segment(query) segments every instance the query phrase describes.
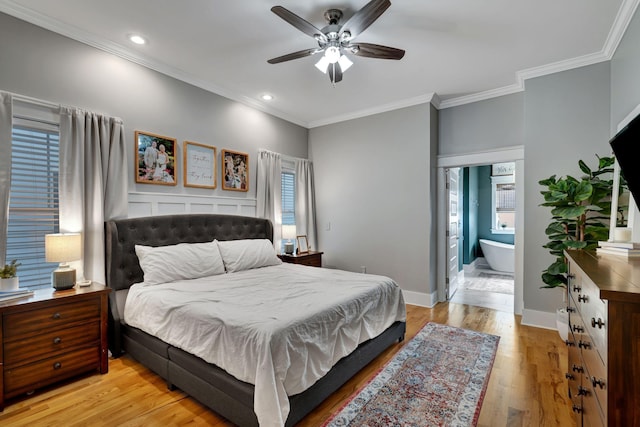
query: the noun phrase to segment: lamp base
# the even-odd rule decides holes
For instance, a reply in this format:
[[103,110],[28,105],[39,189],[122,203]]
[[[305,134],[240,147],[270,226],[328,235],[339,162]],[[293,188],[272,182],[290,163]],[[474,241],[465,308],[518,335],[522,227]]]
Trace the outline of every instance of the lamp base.
[[294,247],[293,243],[285,243],[284,246],[284,252],[289,255],[293,254],[293,251]]
[[53,288],[57,290],[64,290],[73,288],[75,284],[76,280],[76,270],[69,268],[58,268],[52,272],[52,280]]

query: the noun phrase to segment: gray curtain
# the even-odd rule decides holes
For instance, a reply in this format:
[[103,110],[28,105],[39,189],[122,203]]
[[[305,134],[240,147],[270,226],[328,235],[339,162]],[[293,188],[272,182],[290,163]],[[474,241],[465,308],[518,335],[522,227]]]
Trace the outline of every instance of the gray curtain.
[[281,175],[282,169],[281,154],[265,150],[259,150],[258,154],[257,171],[256,217],[269,219],[273,223],[274,229],[274,248],[281,248],[282,198]]
[[82,277],[103,283],[105,279],[104,262],[104,220],[127,217],[127,170],[126,147],[122,120],[72,108],[62,107],[60,111],[60,180],[59,184],[60,232],[81,232],[83,237],[83,264],[78,267],[78,279]]
[[295,164],[295,175],[296,179],[295,192],[295,212],[296,230],[298,235],[306,235],[309,247],[313,250],[318,250],[318,246],[316,230],[315,188],[313,174],[313,165],[311,161],[304,159],[296,159]]
[[0,243],[0,263],[4,265],[6,257],[6,247],[5,243],[7,238],[8,227],[9,198],[11,185],[12,139],[12,95],[8,93],[0,91],[0,152],[3,153],[0,157]]

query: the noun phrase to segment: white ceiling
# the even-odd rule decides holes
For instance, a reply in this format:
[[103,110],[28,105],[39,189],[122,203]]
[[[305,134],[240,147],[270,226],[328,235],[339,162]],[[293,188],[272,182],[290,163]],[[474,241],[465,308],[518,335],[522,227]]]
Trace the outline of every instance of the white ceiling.
[[[390,8],[355,40],[401,48],[407,52],[401,61],[353,57],[354,66],[345,72],[343,81],[332,87],[328,77],[313,67],[318,57],[308,57],[275,65],[267,64],[267,59],[316,46],[315,41],[271,12],[272,5],[281,5],[320,28],[326,24],[322,15],[327,8],[338,8],[344,11],[343,23],[356,11],[366,4],[367,0],[315,0],[302,2],[291,0],[182,0],[0,0],[1,11],[118,55],[229,98],[242,102],[303,126],[312,127],[429,101],[442,108],[522,90],[524,79],[610,59],[640,0],[393,0]],[[133,33],[141,33],[150,42],[143,46],[132,45],[126,37]],[[259,98],[265,92],[276,98],[268,104]]]

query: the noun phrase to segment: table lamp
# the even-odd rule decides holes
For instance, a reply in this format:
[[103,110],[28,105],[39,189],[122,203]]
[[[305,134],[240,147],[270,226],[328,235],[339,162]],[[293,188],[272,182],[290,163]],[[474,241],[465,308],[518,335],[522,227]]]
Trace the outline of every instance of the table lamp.
[[282,225],[282,238],[288,240],[284,245],[285,253],[291,255],[294,251],[294,245],[292,240],[296,238],[296,225]]
[[81,259],[81,233],[60,233],[58,234],[49,234],[45,235],[45,258],[47,262],[59,262],[60,264],[58,268],[52,272],[52,285],[57,290],[71,289],[75,284],[76,280],[76,270],[70,267],[67,262],[69,262]]

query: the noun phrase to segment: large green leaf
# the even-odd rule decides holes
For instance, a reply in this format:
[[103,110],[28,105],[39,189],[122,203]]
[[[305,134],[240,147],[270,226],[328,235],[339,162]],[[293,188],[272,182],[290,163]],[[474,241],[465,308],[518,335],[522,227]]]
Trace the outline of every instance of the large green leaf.
[[580,181],[582,182],[578,183],[575,189],[575,193],[574,200],[577,202],[588,200],[591,196],[593,191],[593,187],[590,182],[584,181]]
[[586,247],[587,246],[587,242],[583,241],[567,241],[563,243],[567,249],[582,249]]
[[586,164],[584,161],[580,160],[579,161],[578,163],[580,168],[585,174],[590,175],[591,175],[592,171],[591,170]]
[[567,285],[567,278],[563,275],[557,275],[546,273],[542,273],[542,280],[547,285],[542,288],[549,288],[562,287]]
[[551,264],[547,270],[549,274],[557,275],[567,273],[567,264],[562,260],[558,260]]
[[580,216],[586,212],[585,206],[575,205],[570,206],[558,206],[552,210],[552,214],[560,217],[569,219],[570,218],[575,218]]

